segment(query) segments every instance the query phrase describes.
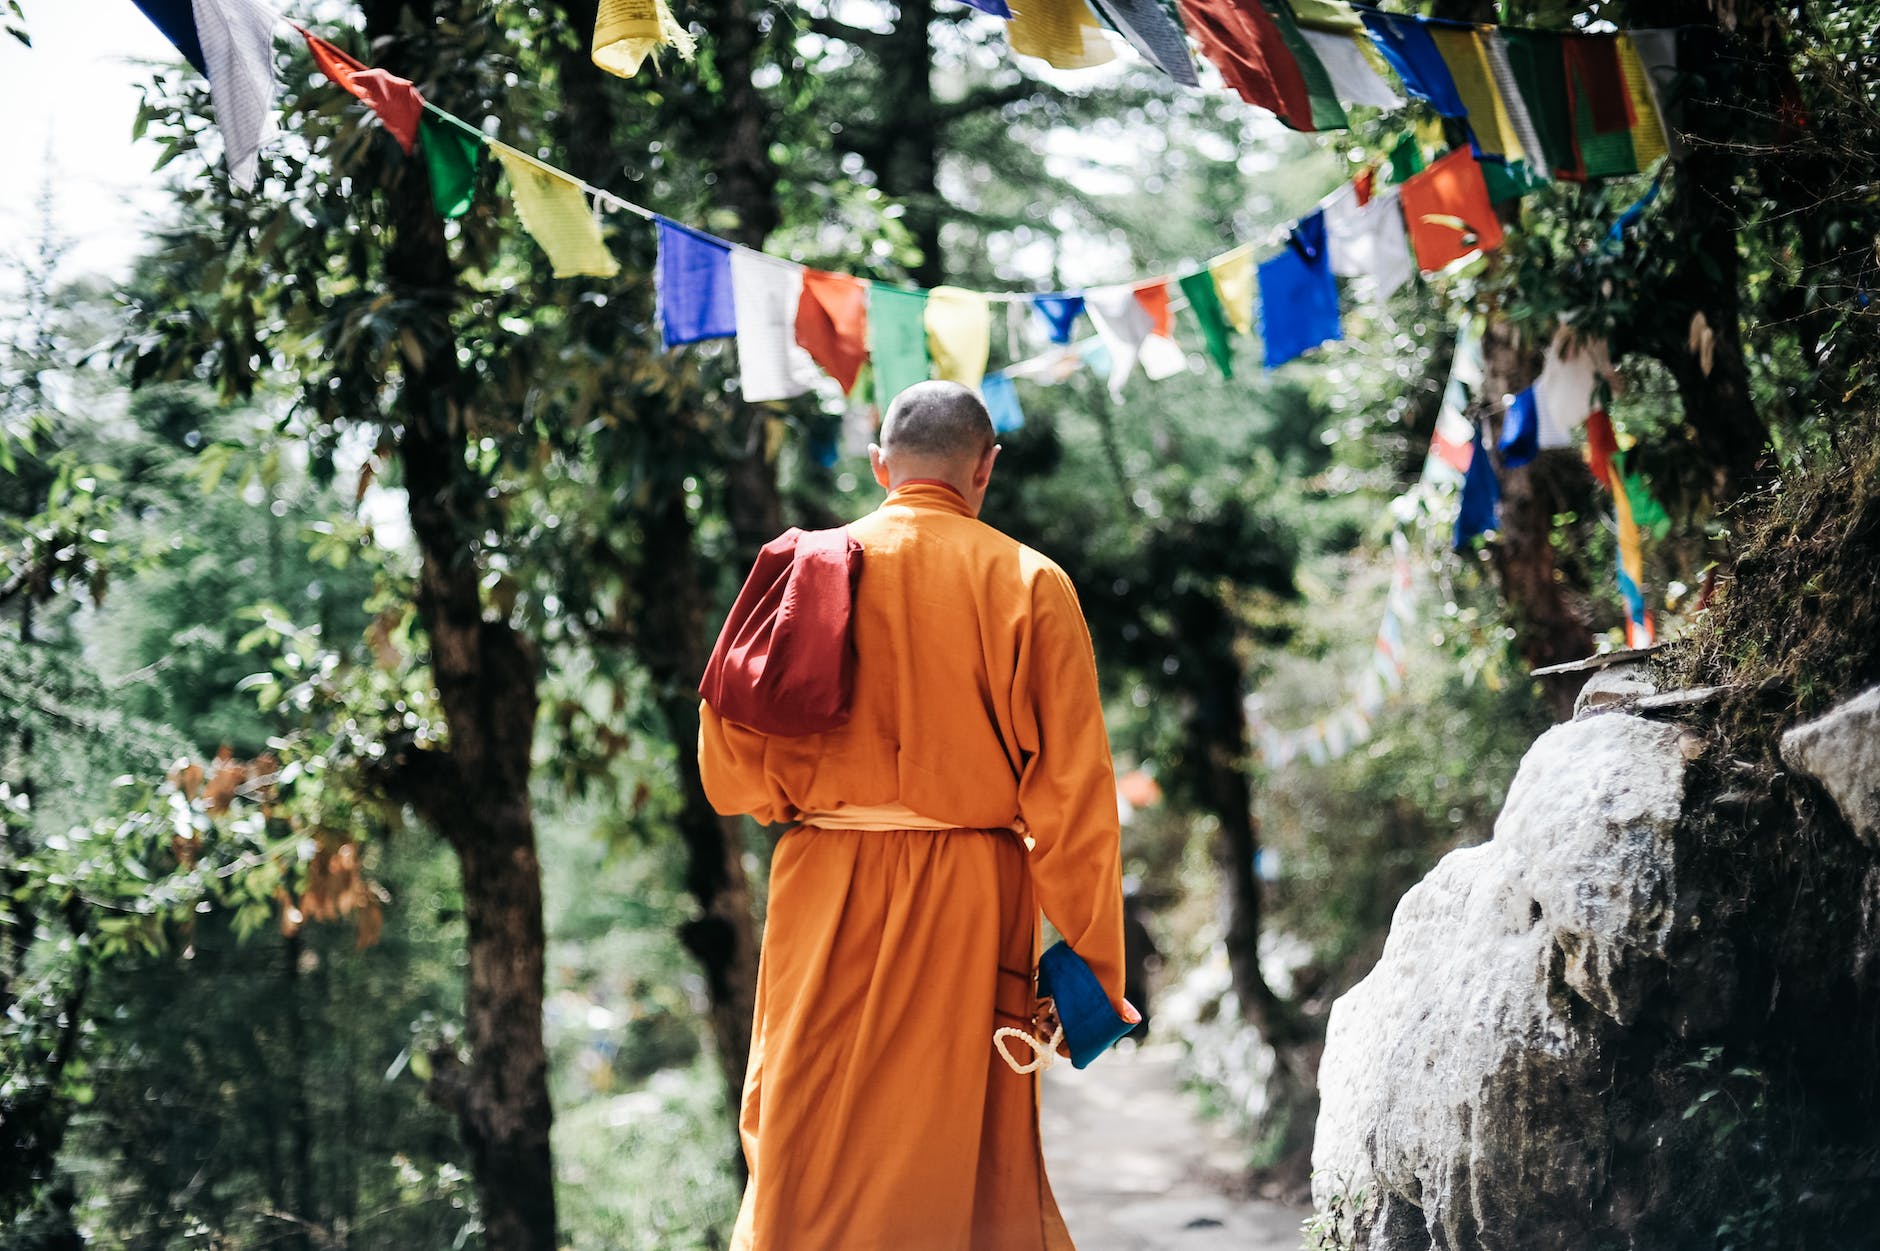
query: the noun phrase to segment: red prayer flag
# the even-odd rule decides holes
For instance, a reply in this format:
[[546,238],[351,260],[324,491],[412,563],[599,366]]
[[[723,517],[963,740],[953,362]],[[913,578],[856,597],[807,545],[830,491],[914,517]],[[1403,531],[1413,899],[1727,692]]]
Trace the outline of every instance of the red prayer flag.
[[862,547],[845,528],[813,531],[792,528],[763,547],[721,631],[699,687],[700,694],[720,716],[768,735],[796,736],[827,732],[849,722],[854,677],[853,594],[861,572]]
[[1368,166],[1356,175],[1352,181],[1358,207],[1362,208],[1369,204],[1375,193],[1376,166]]
[[1637,122],[1623,68],[1617,35],[1569,35],[1561,40],[1569,94],[1569,116],[1577,115],[1577,99],[1583,93],[1590,106],[1593,128],[1596,135],[1629,132]]
[[1179,0],[1180,12],[1189,34],[1195,38],[1206,58],[1218,68],[1226,82],[1247,102],[1275,114],[1293,130],[1314,131],[1312,103],[1302,73],[1279,28],[1259,0]]
[[424,110],[424,100],[413,84],[382,69],[369,68],[336,46],[314,35],[303,27],[301,31],[318,68],[334,83],[371,107],[408,156],[414,150],[420,120]]
[[804,272],[795,328],[796,340],[826,372],[840,383],[845,394],[852,391],[867,355],[866,332],[868,285],[854,276],[809,269]]
[[1489,251],[1503,242],[1503,228],[1489,197],[1486,182],[1471,151],[1460,147],[1406,181],[1401,188],[1401,205],[1419,266],[1426,272],[1435,272],[1477,249]]
[[1171,308],[1167,281],[1163,279],[1140,284],[1133,288],[1137,302],[1149,315],[1151,322],[1151,334],[1166,337],[1173,337],[1173,314]]
[[1613,458],[1619,451],[1614,430],[1609,417],[1603,409],[1596,408],[1589,413],[1586,424],[1587,438],[1587,455],[1594,476],[1603,484],[1610,486],[1614,484]]

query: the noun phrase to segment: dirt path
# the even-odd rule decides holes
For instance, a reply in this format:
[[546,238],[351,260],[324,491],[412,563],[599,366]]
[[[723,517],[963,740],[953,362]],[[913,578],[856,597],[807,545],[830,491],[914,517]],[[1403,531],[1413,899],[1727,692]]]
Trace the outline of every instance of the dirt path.
[[1045,1074],[1042,1120],[1045,1153],[1053,1189],[1079,1251],[1298,1251],[1305,1211],[1260,1200],[1228,1198],[1231,1180],[1240,1172],[1245,1153],[1220,1126],[1200,1118],[1194,1099],[1178,1087],[1178,1048],[1167,1045],[1108,1055],[1082,1073],[1063,1062]]

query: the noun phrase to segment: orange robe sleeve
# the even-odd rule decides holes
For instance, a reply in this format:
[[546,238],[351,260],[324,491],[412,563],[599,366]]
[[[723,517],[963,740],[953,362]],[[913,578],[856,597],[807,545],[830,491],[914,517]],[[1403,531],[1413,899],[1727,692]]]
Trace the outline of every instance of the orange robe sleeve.
[[1019,783],[1020,810],[1034,844],[1030,857],[1034,889],[1044,914],[1094,972],[1120,1013],[1123,1005],[1124,968],[1119,818],[1112,761],[1104,722],[1092,642],[1069,578],[1053,565],[1034,580],[1029,627],[1021,638],[1013,695],[1013,716],[1022,762]]
[[714,809],[724,815],[751,814],[762,823],[771,824],[790,821],[796,815],[769,779],[766,764],[768,736],[719,716],[708,703],[700,701],[699,761],[703,788]]

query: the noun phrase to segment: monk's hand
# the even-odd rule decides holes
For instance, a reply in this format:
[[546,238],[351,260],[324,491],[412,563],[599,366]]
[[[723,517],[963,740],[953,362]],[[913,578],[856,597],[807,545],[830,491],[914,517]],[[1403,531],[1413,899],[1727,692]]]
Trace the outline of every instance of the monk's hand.
[[1122,1003],[1120,1015],[1122,1020],[1129,1024],[1134,1025],[1141,1023],[1142,1019],[1141,1014],[1126,998]]

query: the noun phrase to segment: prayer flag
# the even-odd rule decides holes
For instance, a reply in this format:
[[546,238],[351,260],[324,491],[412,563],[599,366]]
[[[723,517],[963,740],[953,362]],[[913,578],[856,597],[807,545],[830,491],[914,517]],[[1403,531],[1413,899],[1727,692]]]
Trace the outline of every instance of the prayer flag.
[[1342,339],[1337,290],[1326,243],[1325,213],[1320,209],[1298,220],[1284,248],[1258,267],[1261,310],[1260,318],[1266,368],[1276,368],[1324,342]]
[[967,4],[992,16],[1008,20],[1013,17],[1013,13],[1004,0],[964,0]]
[[1384,13],[1368,9],[1360,14],[1375,44],[1412,95],[1427,101],[1444,117],[1463,118],[1467,112],[1449,70],[1431,38],[1429,28],[1423,19],[1408,15]]
[[1490,202],[1479,164],[1467,149],[1458,148],[1403,184],[1401,192],[1403,210],[1418,263],[1425,272],[1436,272],[1477,250],[1488,251],[1500,246],[1504,230]]
[[1187,371],[1188,365],[1187,355],[1173,338],[1159,333],[1152,333],[1144,340],[1139,358],[1145,376],[1152,381],[1161,381]]
[[1575,35],[1563,39],[1569,101],[1581,174],[1589,179],[1636,174],[1639,167],[1630,137],[1635,120],[1620,60],[1616,35]]
[[1151,334],[1164,337],[1173,337],[1173,314],[1171,310],[1167,279],[1158,279],[1136,285],[1133,289],[1138,301],[1149,315],[1151,323]]
[[1324,69],[1335,98],[1346,103],[1370,106],[1387,110],[1399,107],[1404,103],[1376,67],[1367,52],[1371,42],[1359,31],[1331,31],[1306,28],[1302,9],[1299,16],[1302,37]]
[[1430,35],[1447,67],[1467,112],[1467,122],[1477,154],[1504,160],[1522,160],[1526,153],[1508,107],[1496,82],[1482,34],[1474,27],[1431,25]]
[[759,402],[792,398],[810,391],[816,376],[814,361],[795,341],[795,329],[804,282],[802,267],[744,248],[733,248],[729,261],[734,309],[741,393],[746,401]]
[[268,125],[277,87],[273,62],[275,14],[247,0],[193,0],[195,22],[231,181],[244,190],[252,189],[257,174],[259,149]]
[[1033,308],[1046,324],[1048,337],[1053,344],[1068,344],[1071,340],[1071,331],[1076,319],[1084,312],[1085,301],[1081,295],[1051,294],[1031,297]]
[[1305,119],[1289,122],[1295,129],[1317,131],[1347,128],[1349,122],[1336,94],[1330,74],[1298,25],[1287,0],[1261,0],[1284,40],[1284,52],[1294,59],[1308,98],[1308,110]]
[[1595,393],[1601,376],[1612,376],[1607,348],[1603,340],[1578,341],[1563,327],[1545,350],[1542,369],[1532,388],[1537,409],[1540,448],[1573,446],[1576,432],[1596,406]]
[[555,278],[579,276],[614,277],[619,271],[619,263],[605,245],[598,222],[581,186],[566,175],[509,146],[491,140],[491,146],[508,176],[512,199],[523,226],[549,257]]
[[1396,142],[1388,155],[1390,170],[1390,183],[1402,184],[1426,168],[1420,145],[1413,133],[1405,132]]
[[469,134],[453,123],[426,114],[421,121],[421,144],[427,165],[435,207],[441,216],[450,219],[459,218],[471,208],[474,199],[477,170],[486,145],[480,137]]
[[1498,445],[1504,467],[1510,469],[1522,467],[1535,460],[1540,449],[1540,422],[1534,390],[1530,387],[1509,400]]
[[1238,333],[1249,334],[1253,324],[1253,302],[1255,279],[1252,245],[1243,245],[1212,259],[1209,267],[1224,316]]
[[989,302],[982,293],[943,285],[930,291],[926,302],[924,317],[933,378],[978,388],[984,376],[990,349],[992,316]]
[[1471,455],[1462,490],[1459,510],[1455,525],[1454,547],[1461,551],[1472,538],[1496,527],[1500,493],[1498,479],[1487,454],[1479,425],[1473,435]]
[[672,46],[684,60],[691,60],[695,51],[695,38],[675,18],[666,0],[601,0],[596,19],[591,55],[594,64],[607,72],[627,79],[636,74],[647,57],[662,46]]
[[1144,342],[1153,330],[1153,321],[1129,285],[1089,289],[1086,293],[1086,308],[1110,357],[1108,376],[1109,390],[1114,398],[1121,400],[1124,385],[1136,366]]
[[1091,6],[1149,62],[1184,86],[1198,86],[1198,81],[1183,32],[1156,0],[1090,0]]
[[849,275],[807,269],[802,276],[802,291],[795,325],[796,339],[818,365],[840,384],[845,394],[852,392],[868,355],[866,332],[869,285]]
[[1199,271],[1179,278],[1178,283],[1200,328],[1207,351],[1225,378],[1231,379],[1233,375],[1231,342],[1228,337],[1229,326],[1219,298],[1214,278],[1209,272]]
[[907,387],[931,378],[927,333],[924,316],[929,294],[924,290],[902,288],[874,282],[870,287],[867,321],[877,405],[884,414],[895,397]]
[[1296,22],[1302,29],[1329,33],[1362,35],[1363,24],[1353,7],[1344,0],[1291,0],[1291,6]]
[[1619,56],[1627,90],[1636,120],[1631,132],[1635,161],[1640,170],[1646,169],[1668,153],[1667,138],[1652,90],[1651,81],[1633,36],[1622,33],[1619,37]]
[[1274,18],[1258,0],[1180,0],[1183,19],[1207,59],[1220,71],[1225,81],[1247,102],[1273,113],[1293,129],[1313,130],[1313,102],[1296,56],[1289,48]]
[[1081,69],[1104,65],[1115,59],[1115,52],[1086,0],[1028,0],[1008,23],[1007,32],[1012,49],[1016,54],[1037,57],[1058,69]]
[[1023,428],[1024,418],[1013,380],[1003,372],[995,372],[984,376],[981,393],[996,434],[1004,434]]
[[206,73],[206,62],[196,24],[192,0],[134,0],[137,6],[198,72]]
[[1326,201],[1324,208],[1332,272],[1361,281],[1376,299],[1388,298],[1410,279],[1415,268],[1404,223],[1399,191],[1392,188],[1361,203],[1358,184],[1347,184]]
[[1507,115],[1507,125],[1518,142],[1522,153],[1522,159],[1537,177],[1543,177],[1548,167],[1547,156],[1524,96],[1510,66],[1507,46],[1499,27],[1479,28],[1479,43],[1487,62],[1495,91]]
[[1676,160],[1689,153],[1677,120],[1675,88],[1678,74],[1678,31],[1673,28],[1629,31],[1626,38],[1634,49],[1645,75],[1669,155]]
[[1491,203],[1500,204],[1532,193],[1547,185],[1548,180],[1539,174],[1525,161],[1504,162],[1484,159],[1479,165]]
[[1613,497],[1618,544],[1617,579],[1626,610],[1626,641],[1628,647],[1648,646],[1654,639],[1653,624],[1643,596],[1644,569],[1639,531],[1620,464],[1616,436],[1608,416],[1603,410],[1596,409],[1589,415],[1587,456],[1594,475],[1608,488]]
[[[1526,108],[1549,173],[1554,177],[1577,180],[1582,176],[1579,156],[1574,143],[1574,124],[1569,102],[1563,43],[1564,36],[1556,32],[1503,27],[1498,32],[1511,74]],[[1537,158],[1536,169],[1543,167]]]
[[655,217],[658,245],[656,296],[664,343],[669,348],[713,338],[732,337],[736,332],[735,306],[730,265],[730,246],[726,242],[661,217]]
[[417,140],[419,121],[424,113],[424,100],[413,84],[382,69],[369,68],[343,50],[303,29],[303,33],[316,65],[329,80],[369,106],[408,156],[413,152]]

